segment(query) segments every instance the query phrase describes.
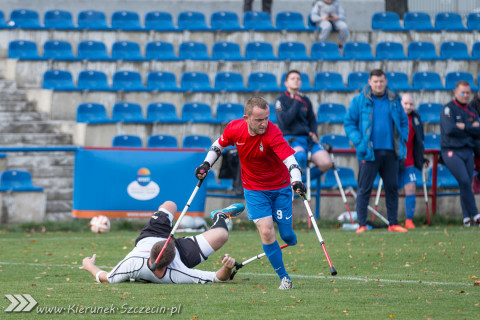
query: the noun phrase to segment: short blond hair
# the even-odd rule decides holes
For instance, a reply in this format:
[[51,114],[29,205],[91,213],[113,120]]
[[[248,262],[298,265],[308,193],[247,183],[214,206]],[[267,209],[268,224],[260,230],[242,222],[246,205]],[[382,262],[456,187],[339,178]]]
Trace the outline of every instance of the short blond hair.
[[246,102],[244,110],[245,114],[245,115],[249,116],[252,114],[254,106],[255,107],[256,106],[264,110],[266,110],[269,108],[269,104],[264,98],[260,97],[252,97]]

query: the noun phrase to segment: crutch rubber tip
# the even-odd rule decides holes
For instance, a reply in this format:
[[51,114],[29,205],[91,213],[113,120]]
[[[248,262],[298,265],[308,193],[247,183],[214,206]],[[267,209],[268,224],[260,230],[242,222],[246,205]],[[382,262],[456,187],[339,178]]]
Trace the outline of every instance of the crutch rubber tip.
[[333,265],[330,269],[331,275],[333,276],[337,275],[337,272],[334,266]]
[[155,262],[150,266],[150,270],[153,272],[154,272],[157,266],[157,263]]

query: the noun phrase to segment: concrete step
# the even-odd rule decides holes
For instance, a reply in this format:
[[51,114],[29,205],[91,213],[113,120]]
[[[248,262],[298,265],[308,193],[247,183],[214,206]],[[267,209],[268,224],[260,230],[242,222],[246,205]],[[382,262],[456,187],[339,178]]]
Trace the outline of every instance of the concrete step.
[[66,201],[70,201],[70,203],[73,199],[73,188],[65,189],[50,188],[44,187],[44,191],[46,192],[47,198],[47,202],[51,200],[54,201],[61,201],[59,200]]
[[29,133],[25,134],[3,133],[0,136],[0,145],[7,146],[34,146],[57,145],[71,145],[73,140],[71,134],[61,134],[39,133],[33,134]]
[[31,102],[23,101],[4,101],[0,100],[0,112],[31,112],[35,111],[35,104]]
[[69,211],[51,212],[47,212],[45,219],[48,221],[72,221],[73,224],[75,222],[73,221],[72,220],[72,212],[70,209]]
[[16,88],[16,82],[13,80],[6,80],[2,79],[1,81],[0,79],[0,90],[4,90],[6,89],[11,90],[15,90]]
[[70,212],[70,217],[73,204],[73,200],[47,200],[46,213],[48,215],[53,213],[64,212]]
[[26,101],[27,99],[27,97],[25,91],[23,90],[13,89],[15,90],[1,90],[0,93],[0,101]]
[[32,133],[38,134],[47,133],[52,133],[57,134],[61,132],[60,130],[61,124],[59,121],[54,122],[52,121],[5,121],[0,123],[0,132],[3,133],[17,133],[15,134]]
[[11,121],[11,122],[40,121],[48,121],[50,116],[46,113],[32,112],[27,111],[23,112],[4,112],[0,111],[0,122]]
[[42,168],[42,171],[49,167],[56,166],[60,166],[73,167],[74,163],[74,159],[75,155],[74,152],[69,152],[58,151],[54,152],[9,152],[7,158],[9,167],[23,167]]

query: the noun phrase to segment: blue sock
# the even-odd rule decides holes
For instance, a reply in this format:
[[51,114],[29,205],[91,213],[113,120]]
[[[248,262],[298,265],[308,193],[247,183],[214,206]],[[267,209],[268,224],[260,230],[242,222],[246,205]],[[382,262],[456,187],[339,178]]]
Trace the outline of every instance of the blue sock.
[[275,271],[281,280],[285,277],[290,278],[287,273],[283,262],[283,258],[282,254],[281,249],[277,241],[269,245],[263,244],[263,248],[266,255]]
[[306,170],[307,162],[307,153],[304,151],[296,151],[294,155],[294,156],[302,170]]
[[412,219],[414,215],[415,211],[416,202],[415,195],[406,195],[405,197],[406,215],[406,219]]

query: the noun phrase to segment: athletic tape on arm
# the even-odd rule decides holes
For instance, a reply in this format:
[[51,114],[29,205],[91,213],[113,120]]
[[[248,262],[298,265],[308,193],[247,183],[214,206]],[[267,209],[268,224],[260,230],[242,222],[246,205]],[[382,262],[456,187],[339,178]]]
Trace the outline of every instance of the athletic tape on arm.
[[205,161],[206,161],[210,164],[211,168],[220,156],[224,149],[218,142],[218,138],[212,145],[209,150],[206,156]]
[[289,171],[292,182],[297,181],[302,181],[301,176],[301,169],[299,165],[294,156],[293,154],[283,161],[283,162],[288,169]]

